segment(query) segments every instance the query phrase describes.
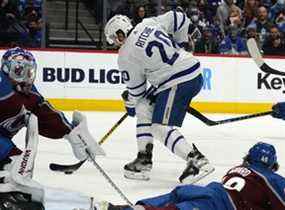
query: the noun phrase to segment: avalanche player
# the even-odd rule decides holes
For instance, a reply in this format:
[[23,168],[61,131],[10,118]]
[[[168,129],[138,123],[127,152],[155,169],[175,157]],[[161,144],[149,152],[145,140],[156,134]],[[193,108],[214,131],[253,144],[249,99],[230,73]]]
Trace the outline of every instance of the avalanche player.
[[252,147],[244,158],[243,164],[233,168],[227,172],[223,179],[222,183],[212,182],[205,187],[192,185],[179,186],[169,193],[164,195],[138,201],[134,207],[113,205],[107,202],[96,203],[97,210],[183,210],[285,210],[285,178],[275,173],[278,169],[279,166],[277,160],[276,151],[273,145],[265,143],[259,142]]
[[[189,144],[181,133],[174,127],[181,127],[186,114],[187,109],[193,97],[198,94],[202,86],[203,80],[200,68],[200,62],[189,53],[179,47],[184,43],[188,41],[188,28],[190,21],[184,13],[175,11],[170,11],[160,16],[151,18],[146,18],[134,28],[131,24],[130,20],[125,16],[117,15],[111,18],[105,26],[105,33],[107,40],[110,44],[114,43],[120,47],[118,61],[119,68],[122,72],[127,89],[122,95],[125,102],[126,110],[130,116],[137,116],[137,137],[138,151],[137,158],[133,161],[125,165],[125,177],[135,179],[149,180],[148,172],[152,167],[152,160],[153,138],[160,140],[165,146],[178,156],[187,161],[187,167],[179,178],[180,182],[194,182],[212,172],[214,169],[202,153],[200,153],[194,144]],[[152,86],[147,90],[148,83]]]
[[69,141],[72,147],[75,156],[80,160],[84,160],[89,157],[86,151],[87,148],[91,156],[95,157],[96,153],[103,153],[95,141],[94,142],[88,131],[85,117],[76,111],[73,116],[73,123],[71,124],[67,121],[62,113],[56,110],[42,97],[33,84],[36,76],[36,70],[37,66],[34,56],[29,52],[23,49],[16,47],[18,48],[9,49],[3,56],[1,61],[0,80],[0,106],[1,110],[0,115],[0,167],[5,164],[11,162],[10,157],[21,154],[21,150],[11,141],[13,137],[21,128],[25,126],[25,119],[32,113],[38,117],[39,133],[44,136],[54,139],[63,138],[63,137]]

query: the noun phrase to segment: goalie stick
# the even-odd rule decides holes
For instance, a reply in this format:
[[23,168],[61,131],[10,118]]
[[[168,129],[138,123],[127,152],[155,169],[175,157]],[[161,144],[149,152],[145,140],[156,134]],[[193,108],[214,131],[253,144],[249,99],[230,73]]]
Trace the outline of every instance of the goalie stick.
[[217,121],[214,121],[208,118],[201,113],[197,110],[191,107],[189,107],[187,111],[189,113],[203,122],[207,125],[209,126],[213,126],[223,124],[239,121],[254,118],[264,116],[272,114],[273,111],[269,111],[257,113],[249,115],[242,116],[238,117],[221,120]]
[[248,38],[247,44],[248,50],[251,57],[252,57],[256,64],[263,72],[277,75],[284,76],[285,76],[285,72],[280,71],[273,68],[266,64],[263,59],[256,42],[254,38],[250,38],[249,40]]
[[[49,166],[50,170],[54,171],[63,172],[66,174],[71,174],[75,171],[79,169],[84,162],[86,162],[86,159],[75,164],[65,165],[61,164],[51,163]],[[127,117],[128,115],[126,112],[115,124],[102,138],[99,142],[99,146],[100,145],[105,142],[105,141],[113,132]]]

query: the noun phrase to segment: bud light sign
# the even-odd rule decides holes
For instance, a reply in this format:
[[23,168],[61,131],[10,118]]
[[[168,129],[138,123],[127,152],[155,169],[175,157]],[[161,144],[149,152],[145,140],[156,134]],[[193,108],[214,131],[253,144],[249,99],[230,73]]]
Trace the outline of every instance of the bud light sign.
[[43,71],[43,82],[54,82],[56,81],[62,83],[79,83],[85,81],[89,83],[94,83],[96,84],[101,83],[116,84],[120,84],[124,83],[123,80],[122,74],[119,70],[115,69],[108,69],[110,70],[102,69],[89,69],[85,70],[78,68],[60,68],[44,67],[42,73]]

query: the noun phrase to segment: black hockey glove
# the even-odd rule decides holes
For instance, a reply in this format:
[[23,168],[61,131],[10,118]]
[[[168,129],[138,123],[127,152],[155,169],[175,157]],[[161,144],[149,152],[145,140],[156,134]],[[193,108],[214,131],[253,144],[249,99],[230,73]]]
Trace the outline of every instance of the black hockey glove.
[[272,106],[273,114],[272,112],[272,117],[281,119],[285,120],[285,102],[280,102],[282,103],[278,103]]
[[129,94],[128,90],[125,90],[121,95],[122,99],[123,99],[126,110],[129,116],[134,117],[136,114],[135,108],[135,104],[133,102],[129,101]]
[[149,100],[149,104],[151,105],[155,103],[156,101],[156,99],[157,95],[155,95],[155,91],[158,90],[153,86],[151,86],[146,92],[145,96],[144,97]]

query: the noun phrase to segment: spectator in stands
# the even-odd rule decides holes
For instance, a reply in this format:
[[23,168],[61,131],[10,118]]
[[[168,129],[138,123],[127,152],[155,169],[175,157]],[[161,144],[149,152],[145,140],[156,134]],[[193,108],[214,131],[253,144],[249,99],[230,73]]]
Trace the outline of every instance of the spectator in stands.
[[32,4],[30,4],[26,7],[24,15],[24,21],[29,33],[29,39],[26,44],[27,47],[40,47],[42,32],[41,34],[42,28],[42,19],[37,10],[34,6],[33,2]]
[[273,24],[268,17],[268,13],[266,8],[264,6],[260,6],[258,9],[258,14],[257,19],[252,22],[251,24],[255,24],[256,25],[257,33],[259,33],[261,45],[262,46],[268,33]]
[[111,10],[109,15],[108,18],[109,19],[115,15],[118,14],[125,15],[131,18],[132,14],[131,12],[132,10],[132,2],[129,0],[119,0],[121,1],[115,0],[108,0],[109,5]]
[[225,34],[225,27],[224,27],[229,17],[230,11],[231,9],[236,8],[239,12],[241,15],[241,9],[235,5],[233,0],[224,0],[224,1],[217,9],[217,15],[220,25],[221,30],[224,36]]
[[271,8],[270,6],[269,15],[270,19],[273,20],[277,17],[277,14],[281,11],[285,9],[285,1],[283,0],[277,0],[277,1]]
[[205,19],[204,22],[207,22],[212,23],[215,16],[216,16],[216,12],[219,4],[219,0],[210,0],[208,1],[204,0],[200,0],[198,1],[197,2],[197,7],[201,13],[200,16],[203,18],[201,19]]
[[132,18],[132,25],[135,26],[139,23],[143,21],[142,20],[146,17],[146,13],[145,8],[143,5],[139,5],[139,6],[135,8],[133,17]]
[[245,4],[245,1],[247,0],[235,0],[235,5],[239,7],[240,8],[244,8]]
[[234,25],[231,25],[228,30],[228,34],[222,41],[219,47],[219,50],[221,54],[243,55],[247,54],[247,50],[246,46],[245,39],[240,36],[241,31],[240,31],[238,27]]
[[229,17],[227,21],[226,22],[227,26],[231,25],[232,26],[234,25],[241,28],[242,26],[243,28],[242,14],[241,16],[240,10],[239,10],[235,7],[234,7],[230,9]]
[[204,53],[213,54],[217,54],[219,53],[218,48],[219,47],[217,42],[216,41],[210,28],[205,28],[203,31],[203,35],[201,39],[195,44],[195,53]]
[[258,5],[259,7],[260,1],[258,0],[245,0],[245,4],[243,9],[244,25],[246,27],[257,17]]
[[262,0],[262,5],[267,8],[270,8],[273,4],[274,3],[278,0]]
[[224,37],[224,36],[221,29],[220,28],[219,22],[217,18],[217,16],[215,16],[213,20],[214,22],[209,24],[208,28],[209,27],[210,27],[213,34],[213,35],[219,44],[221,42]]
[[206,26],[206,23],[201,19],[200,14],[201,14],[197,7],[193,7],[187,11],[187,16],[190,17],[192,24],[189,25],[188,33],[189,35],[189,45],[186,50],[189,51],[194,51],[195,49],[195,45],[198,40],[202,38],[202,33],[201,33]]
[[285,44],[283,36],[282,38],[280,32],[276,26],[272,26],[270,29],[270,33],[265,42],[263,46],[264,55],[285,55]]
[[256,30],[256,26],[254,25],[249,25],[246,29],[246,39],[254,38],[255,39],[259,49],[261,49],[260,44],[259,37]]
[[31,47],[35,47],[39,48],[41,45],[42,32],[41,27],[39,27],[38,23],[36,21],[32,21],[30,22],[29,22],[27,26],[29,31],[29,41],[26,46]]
[[9,46],[11,42],[18,42],[19,39],[19,45],[20,43],[25,41],[20,39],[22,37],[27,37],[27,30],[24,25],[22,25],[20,21],[20,17],[18,9],[18,1],[12,0],[0,0],[0,41],[1,45]]
[[14,23],[19,17],[18,6],[17,1],[9,0],[0,0],[0,29],[3,31],[5,31],[9,29],[12,23]]
[[18,0],[19,2],[19,11],[22,15],[23,17],[25,12],[25,11],[27,7],[34,7],[41,17],[42,13],[41,11],[42,5],[42,0]]
[[246,29],[246,38],[248,39],[252,38],[256,39],[256,42],[259,43],[259,37],[256,30],[256,26],[254,25],[249,25]]
[[281,33],[282,32],[284,35],[285,33],[285,9],[281,11],[277,14],[275,21],[275,22],[277,26]]

